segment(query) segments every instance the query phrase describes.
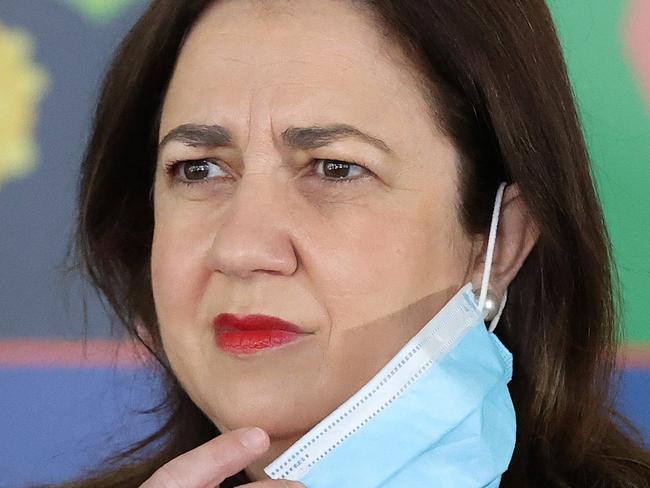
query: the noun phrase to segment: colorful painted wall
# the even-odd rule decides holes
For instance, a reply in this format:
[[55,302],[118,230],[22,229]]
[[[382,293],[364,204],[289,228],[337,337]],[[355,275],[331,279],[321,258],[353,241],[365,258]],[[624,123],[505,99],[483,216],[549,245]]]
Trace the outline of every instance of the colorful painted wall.
[[[134,412],[153,404],[159,394],[155,377],[138,365],[137,357],[119,330],[113,330],[94,292],[74,278],[65,279],[61,272],[74,212],[76,180],[98,84],[112,50],[145,6],[144,0],[2,0],[0,10],[0,487],[16,487],[31,483],[62,480],[76,475],[84,466],[91,466],[114,448],[153,430],[158,420]],[[623,287],[625,335],[622,346],[622,380],[618,396],[619,406],[637,423],[650,443],[650,325],[645,311],[650,301],[650,0],[549,0],[565,51],[613,241]],[[85,296],[89,309],[83,310],[81,297]],[[84,332],[84,312],[90,328]]]

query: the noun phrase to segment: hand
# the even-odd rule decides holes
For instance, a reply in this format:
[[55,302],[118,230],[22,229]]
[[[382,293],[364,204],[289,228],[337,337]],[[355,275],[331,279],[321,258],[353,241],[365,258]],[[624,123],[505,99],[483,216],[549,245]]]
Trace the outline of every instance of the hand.
[[[258,428],[242,428],[221,435],[169,461],[155,472],[140,488],[212,488],[219,485],[224,479],[237,473],[269,449],[270,440],[266,432]],[[305,488],[302,483],[284,480],[265,480],[242,485],[249,488]]]

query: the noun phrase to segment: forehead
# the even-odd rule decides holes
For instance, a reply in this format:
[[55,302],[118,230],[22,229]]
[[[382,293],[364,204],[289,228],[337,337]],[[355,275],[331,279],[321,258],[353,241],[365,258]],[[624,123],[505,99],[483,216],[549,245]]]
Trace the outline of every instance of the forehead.
[[352,124],[380,120],[391,112],[410,111],[412,118],[418,110],[426,115],[426,104],[407,59],[396,44],[390,41],[364,11],[344,1],[305,0],[281,1],[246,0],[228,0],[215,2],[193,27],[181,51],[165,102],[161,130],[190,121],[208,122],[220,117],[254,116],[260,112],[294,124],[338,121]]
[[399,51],[382,33],[370,18],[367,11],[347,1],[335,0],[223,0],[214,2],[201,17],[192,30],[181,54],[182,58],[205,55],[225,61],[237,62],[272,72],[272,66],[287,63],[304,63],[309,65],[333,66],[333,60],[340,67],[350,67],[360,63],[364,65],[381,61],[387,62],[387,56],[394,55],[400,61]]

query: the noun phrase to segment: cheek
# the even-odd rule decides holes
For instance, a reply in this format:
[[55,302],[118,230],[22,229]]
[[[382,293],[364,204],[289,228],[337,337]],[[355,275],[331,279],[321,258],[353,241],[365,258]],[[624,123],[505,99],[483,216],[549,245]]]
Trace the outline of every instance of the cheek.
[[151,269],[152,289],[157,313],[163,335],[167,333],[168,324],[187,323],[187,319],[196,317],[200,301],[202,282],[207,278],[206,273],[202,272],[200,244],[198,237],[193,235],[191,229],[182,225],[183,219],[168,218],[163,221],[157,222],[154,228],[151,257]]
[[179,218],[174,213],[169,213],[156,220],[152,245],[151,260],[151,273],[153,297],[160,330],[162,346],[178,379],[188,393],[193,394],[197,404],[202,405],[201,397],[194,394],[202,389],[197,386],[197,372],[205,368],[204,345],[212,343],[208,335],[211,329],[206,326],[201,306],[201,299],[209,274],[201,264],[201,236],[196,234],[188,224],[188,219]]
[[323,287],[317,291],[330,315],[332,329],[322,344],[325,354],[329,388],[335,402],[343,400],[367,381],[427,322],[462,285],[466,266],[463,242],[453,236],[454,220],[448,217],[446,212],[431,205],[423,205],[421,213],[416,205],[403,201],[398,205],[384,206],[381,212],[360,212],[358,219],[348,220],[347,225],[322,234],[321,242],[336,243],[334,248],[312,248],[313,266],[325,275],[316,281]]
[[312,248],[312,255],[318,260],[317,271],[324,273],[324,278],[319,280],[324,288],[321,292],[328,305],[343,323],[353,323],[361,316],[371,317],[384,312],[388,313],[443,289],[460,288],[464,283],[468,254],[468,243],[462,236],[454,219],[450,218],[445,211],[433,205],[419,207],[403,203],[399,205],[384,206],[381,211],[359,213],[359,217],[327,234],[336,236],[335,241],[328,237],[321,240],[331,243],[329,248]]

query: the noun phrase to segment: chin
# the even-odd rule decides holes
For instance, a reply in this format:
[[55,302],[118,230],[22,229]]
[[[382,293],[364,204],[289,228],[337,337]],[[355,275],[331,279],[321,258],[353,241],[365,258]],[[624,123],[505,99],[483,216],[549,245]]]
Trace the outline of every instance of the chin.
[[244,427],[256,426],[262,428],[273,438],[298,438],[311,428],[320,420],[318,412],[310,412],[300,400],[300,397],[294,398],[277,394],[273,396],[267,395],[252,396],[245,398],[224,400],[212,404],[211,412],[207,414],[220,431],[229,431]]
[[289,416],[285,414],[275,415],[253,411],[247,412],[231,412],[231,415],[223,415],[216,419],[212,419],[214,423],[221,432],[225,432],[245,427],[256,426],[261,428],[267,432],[272,439],[280,439],[299,438],[311,428],[314,424],[298,422],[295,417]]

